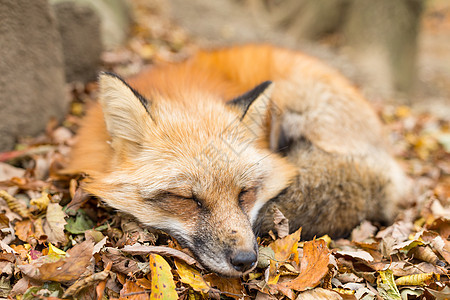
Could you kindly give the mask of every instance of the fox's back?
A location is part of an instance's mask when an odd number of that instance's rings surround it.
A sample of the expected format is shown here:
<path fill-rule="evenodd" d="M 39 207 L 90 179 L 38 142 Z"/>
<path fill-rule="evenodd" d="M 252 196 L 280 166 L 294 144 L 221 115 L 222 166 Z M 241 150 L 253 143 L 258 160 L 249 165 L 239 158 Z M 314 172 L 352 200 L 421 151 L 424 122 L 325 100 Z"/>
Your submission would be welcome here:
<path fill-rule="evenodd" d="M 203 51 L 182 63 L 164 65 L 153 67 L 129 79 L 129 84 L 146 97 L 153 98 L 155 94 L 161 96 L 155 101 L 170 101 L 182 105 L 198 107 L 191 102 L 199 100 L 198 95 L 216 95 L 225 102 L 266 80 L 275 81 L 275 88 L 272 98 L 279 112 L 293 112 L 296 116 L 286 113 L 284 122 L 287 129 L 294 139 L 301 135 L 306 137 L 325 150 L 343 153 L 367 152 L 371 144 L 380 145 L 381 127 L 375 114 L 368 104 L 345 78 L 319 61 L 300 53 L 267 45 L 248 45 L 209 51 Z M 94 105 L 89 111 L 79 134 L 80 141 L 73 151 L 72 167 L 78 170 L 88 169 L 92 171 L 107 169 L 111 161 L 111 154 L 107 143 L 108 137 L 100 105 Z M 275 134 L 279 134 L 278 130 L 274 128 Z"/>

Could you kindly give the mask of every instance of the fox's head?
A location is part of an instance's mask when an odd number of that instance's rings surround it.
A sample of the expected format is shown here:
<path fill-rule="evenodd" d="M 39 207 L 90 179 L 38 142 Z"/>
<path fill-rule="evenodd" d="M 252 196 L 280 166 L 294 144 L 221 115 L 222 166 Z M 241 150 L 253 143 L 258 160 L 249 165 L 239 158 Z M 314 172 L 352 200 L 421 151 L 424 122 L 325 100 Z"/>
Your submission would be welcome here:
<path fill-rule="evenodd" d="M 160 92 L 145 98 L 116 75 L 104 73 L 100 75 L 100 100 L 113 154 L 110 171 L 100 174 L 92 174 L 91 179 L 87 184 L 86 190 L 100 197 L 111 206 L 137 217 L 143 224 L 166 231 L 178 240 L 181 245 L 190 249 L 203 266 L 217 273 L 229 276 L 238 276 L 253 268 L 257 259 L 257 246 L 252 227 L 260 208 L 287 186 L 294 174 L 293 168 L 282 158 L 270 152 L 265 142 L 270 103 L 271 82 L 263 83 L 251 91 L 227 103 L 213 94 L 191 93 L 187 96 L 196 98 L 188 101 L 167 99 Z"/>

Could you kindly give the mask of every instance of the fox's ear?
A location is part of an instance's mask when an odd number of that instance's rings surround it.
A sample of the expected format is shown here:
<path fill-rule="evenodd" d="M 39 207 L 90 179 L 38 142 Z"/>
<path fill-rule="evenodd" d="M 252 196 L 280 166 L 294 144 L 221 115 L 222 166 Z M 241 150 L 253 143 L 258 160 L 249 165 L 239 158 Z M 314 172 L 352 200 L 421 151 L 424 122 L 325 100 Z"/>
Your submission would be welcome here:
<path fill-rule="evenodd" d="M 100 103 L 102 108 L 107 129 L 113 141 L 118 138 L 139 144 L 142 140 L 143 134 L 147 128 L 153 124 L 149 112 L 150 104 L 145 98 L 132 88 L 120 77 L 112 73 L 103 72 L 99 75 L 100 99 Z"/>
<path fill-rule="evenodd" d="M 262 134 L 268 121 L 269 111 L 271 109 L 270 100 L 272 93 L 274 84 L 270 81 L 265 81 L 246 93 L 228 102 L 227 105 L 236 107 L 241 114 L 241 121 L 251 128 L 254 133 L 258 135 Z"/>

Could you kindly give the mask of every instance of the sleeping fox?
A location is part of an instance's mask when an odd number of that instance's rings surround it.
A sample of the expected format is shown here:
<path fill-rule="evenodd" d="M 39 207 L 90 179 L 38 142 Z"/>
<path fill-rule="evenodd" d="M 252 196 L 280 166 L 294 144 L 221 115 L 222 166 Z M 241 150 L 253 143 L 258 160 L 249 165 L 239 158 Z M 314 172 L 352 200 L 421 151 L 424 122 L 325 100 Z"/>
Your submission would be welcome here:
<path fill-rule="evenodd" d="M 346 235 L 364 219 L 380 222 L 391 222 L 397 211 L 397 205 L 408 194 L 408 179 L 389 152 L 381 124 L 375 112 L 357 90 L 337 72 L 318 61 L 301 53 L 266 45 L 245 45 L 211 51 L 202 51 L 184 62 L 154 67 L 126 81 L 113 73 L 102 73 L 99 77 L 100 96 L 98 104 L 89 110 L 79 131 L 77 144 L 73 149 L 69 171 L 89 174 L 84 186 L 86 191 L 100 198 L 109 205 L 134 216 L 145 225 L 166 231 L 192 252 L 204 267 L 224 276 L 239 276 L 253 268 L 257 260 L 257 245 L 255 235 L 274 230 L 273 211 L 276 207 L 288 218 L 291 232 L 303 226 L 303 238 L 326 234 L 335 237 Z"/>

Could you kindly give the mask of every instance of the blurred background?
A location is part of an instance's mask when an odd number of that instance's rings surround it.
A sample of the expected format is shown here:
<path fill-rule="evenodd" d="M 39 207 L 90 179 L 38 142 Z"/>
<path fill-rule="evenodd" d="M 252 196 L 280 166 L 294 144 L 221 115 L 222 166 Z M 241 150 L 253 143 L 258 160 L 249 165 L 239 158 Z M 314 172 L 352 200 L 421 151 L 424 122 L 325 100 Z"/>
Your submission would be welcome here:
<path fill-rule="evenodd" d="M 20 137 L 42 133 L 52 117 L 61 121 L 69 110 L 73 109 L 74 96 L 94 81 L 99 70 L 112 70 L 126 77 L 140 71 L 143 67 L 157 62 L 182 60 L 199 48 L 214 47 L 247 42 L 265 42 L 300 50 L 317 57 L 338 69 L 356 83 L 373 103 L 390 103 L 406 105 L 414 110 L 429 112 L 446 121 L 450 119 L 450 0 L 213 0 L 32 0 L 0 0 L 0 147 L 2 151 L 12 149 Z"/>

